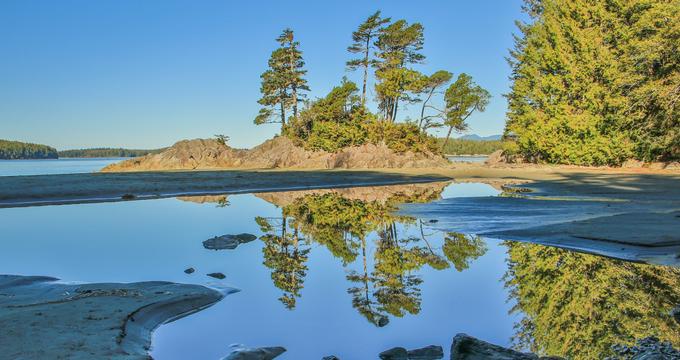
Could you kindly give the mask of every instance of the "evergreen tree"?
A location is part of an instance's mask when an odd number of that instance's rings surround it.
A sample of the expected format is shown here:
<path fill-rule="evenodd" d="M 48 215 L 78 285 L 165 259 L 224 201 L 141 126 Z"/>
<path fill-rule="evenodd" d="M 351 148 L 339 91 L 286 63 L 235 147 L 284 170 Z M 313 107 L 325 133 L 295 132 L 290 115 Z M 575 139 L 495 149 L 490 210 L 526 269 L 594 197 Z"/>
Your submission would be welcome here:
<path fill-rule="evenodd" d="M 445 117 L 444 124 L 449 127 L 444 143 L 442 145 L 442 149 L 445 148 L 453 130 L 462 131 L 467 128 L 466 119 L 476 111 L 484 111 L 490 99 L 490 95 L 487 90 L 474 83 L 470 75 L 463 73 L 458 76 L 456 81 L 446 90 L 445 97 L 446 106 L 443 112 L 443 116 Z"/>
<path fill-rule="evenodd" d="M 361 57 L 347 61 L 347 67 L 351 70 L 363 69 L 363 83 L 361 97 L 361 106 L 365 105 L 368 70 L 369 66 L 373 62 L 370 55 L 373 46 L 372 42 L 379 33 L 383 25 L 390 22 L 391 18 L 381 18 L 381 11 L 376 11 L 373 15 L 369 16 L 358 28 L 352 35 L 353 43 L 347 49 L 350 53 L 357 54 L 361 54 Z"/>
<path fill-rule="evenodd" d="M 408 96 L 408 92 L 414 92 L 418 91 L 419 80 L 422 79 L 422 74 L 405 66 L 420 63 L 426 58 L 421 52 L 424 42 L 423 27 L 420 23 L 409 24 L 404 20 L 399 20 L 381 29 L 376 44 L 378 61 L 375 62 L 376 72 L 375 72 L 378 82 L 375 86 L 379 103 L 379 107 L 383 112 L 385 119 L 390 122 L 395 122 L 400 100 L 413 103 L 414 99 Z"/>
<path fill-rule="evenodd" d="M 425 95 L 422 105 L 419 123 L 419 127 L 424 131 L 432 127 L 437 127 L 441 124 L 432 121 L 442 117 L 438 114 L 429 116 L 425 116 L 425 111 L 428 106 L 428 103 L 441 87 L 447 84 L 452 78 L 453 74 L 447 71 L 441 70 L 429 76 L 423 76 L 422 83 L 419 87 L 419 93 Z"/>
<path fill-rule="evenodd" d="M 299 42 L 295 41 L 293 31 L 286 28 L 277 39 L 281 47 L 272 52 L 268 63 L 269 67 L 261 76 L 262 81 L 260 89 L 262 96 L 258 103 L 264 106 L 255 119 L 255 124 L 274 123 L 281 123 L 282 133 L 286 125 L 286 114 L 288 109 L 292 108 L 293 118 L 298 116 L 298 104 L 305 96 L 299 92 L 310 90 L 304 77 L 306 73 L 301 51 L 299 49 Z M 277 105 L 279 114 L 275 117 Z"/>

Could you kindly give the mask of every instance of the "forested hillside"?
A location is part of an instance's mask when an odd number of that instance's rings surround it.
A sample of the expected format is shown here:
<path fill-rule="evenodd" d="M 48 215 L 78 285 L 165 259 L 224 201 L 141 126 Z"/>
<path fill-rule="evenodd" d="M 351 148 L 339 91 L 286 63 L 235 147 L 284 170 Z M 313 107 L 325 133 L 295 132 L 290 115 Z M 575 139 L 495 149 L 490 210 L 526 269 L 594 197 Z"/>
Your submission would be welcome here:
<path fill-rule="evenodd" d="M 158 153 L 164 149 L 145 150 L 141 149 L 108 148 L 91 148 L 89 149 L 80 149 L 59 151 L 59 157 L 72 158 L 94 158 L 117 157 L 135 157 L 142 156 L 153 153 Z"/>
<path fill-rule="evenodd" d="M 16 141 L 0 140 L 0 159 L 55 159 L 59 157 L 55 148 L 44 145 L 29 143 L 25 143 Z"/>
<path fill-rule="evenodd" d="M 512 90 L 508 96 L 509 108 L 506 133 L 517 137 L 516 148 L 511 149 L 531 161 L 587 165 L 619 164 L 630 158 L 650 161 L 680 159 L 680 48 L 680 0 L 621 0 L 603 1 L 569 0 L 525 0 L 525 10 L 531 18 L 530 22 L 518 24 L 522 34 L 517 37 L 515 49 L 511 52 Z"/>

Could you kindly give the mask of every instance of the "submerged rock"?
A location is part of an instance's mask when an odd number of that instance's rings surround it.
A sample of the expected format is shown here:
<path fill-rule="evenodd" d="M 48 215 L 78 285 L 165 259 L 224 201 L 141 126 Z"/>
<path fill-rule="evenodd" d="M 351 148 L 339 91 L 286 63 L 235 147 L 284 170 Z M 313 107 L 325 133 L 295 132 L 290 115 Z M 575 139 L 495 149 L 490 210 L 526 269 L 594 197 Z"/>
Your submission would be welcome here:
<path fill-rule="evenodd" d="M 226 278 L 226 277 L 223 273 L 217 272 L 213 273 L 210 273 L 206 275 L 212 277 L 214 277 L 212 278 L 221 279 L 219 280 Z"/>
<path fill-rule="evenodd" d="M 408 353 L 406 349 L 402 347 L 395 347 L 388 350 L 384 351 L 379 354 L 379 358 L 383 360 L 408 360 Z"/>
<path fill-rule="evenodd" d="M 451 346 L 451 360 L 535 360 L 539 359 L 537 355 L 519 352 L 483 341 L 462 333 L 460 333 L 453 338 L 453 342 Z"/>
<path fill-rule="evenodd" d="M 222 250 L 227 249 L 232 250 L 236 248 L 241 244 L 247 243 L 252 241 L 258 238 L 254 235 L 245 233 L 234 235 L 230 234 L 212 238 L 205 241 L 203 243 L 204 248 L 211 250 Z"/>
<path fill-rule="evenodd" d="M 221 360 L 270 360 L 275 358 L 280 355 L 286 351 L 286 349 L 282 347 L 264 347 L 260 348 L 238 348 L 234 350 L 228 355 Z"/>

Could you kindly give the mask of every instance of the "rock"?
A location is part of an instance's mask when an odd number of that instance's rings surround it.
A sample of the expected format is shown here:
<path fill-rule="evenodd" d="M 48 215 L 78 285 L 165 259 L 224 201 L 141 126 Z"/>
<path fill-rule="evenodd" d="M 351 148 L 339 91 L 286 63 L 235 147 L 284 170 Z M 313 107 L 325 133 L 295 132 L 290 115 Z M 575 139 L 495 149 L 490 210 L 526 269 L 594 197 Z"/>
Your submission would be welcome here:
<path fill-rule="evenodd" d="M 210 273 L 206 275 L 217 279 L 225 279 L 226 277 L 223 273 L 217 272 L 214 273 Z"/>
<path fill-rule="evenodd" d="M 535 360 L 539 359 L 537 355 L 523 353 L 486 342 L 464 334 L 460 333 L 453 338 L 453 342 L 451 346 L 451 360 Z"/>
<path fill-rule="evenodd" d="M 680 170 L 680 162 L 671 162 L 667 164 L 665 168 L 667 170 Z"/>
<path fill-rule="evenodd" d="M 680 305 L 677 306 L 671 310 L 670 314 L 676 322 L 680 324 Z"/>
<path fill-rule="evenodd" d="M 487 160 L 484 162 L 488 165 L 494 165 L 506 163 L 506 160 L 502 150 L 496 150 L 488 156 Z"/>
<path fill-rule="evenodd" d="M 379 354 L 379 358 L 383 360 L 408 360 L 408 353 L 406 349 L 402 347 L 395 347 L 388 350 L 384 351 Z"/>
<path fill-rule="evenodd" d="M 442 346 L 431 345 L 426 347 L 418 349 L 410 350 L 408 352 L 408 360 L 431 360 L 442 359 L 444 355 Z"/>
<path fill-rule="evenodd" d="M 125 194 L 121 196 L 121 199 L 124 200 L 132 200 L 136 199 L 136 196 L 133 194 Z"/>
<path fill-rule="evenodd" d="M 334 355 L 329 355 L 331 356 L 326 356 L 321 359 L 323 360 L 340 360 L 339 358 Z"/>
<path fill-rule="evenodd" d="M 645 164 L 644 162 L 639 160 L 633 159 L 628 159 L 630 160 L 626 160 L 621 166 L 623 168 L 627 168 L 636 169 L 643 168 Z"/>
<path fill-rule="evenodd" d="M 260 348 L 240 348 L 233 351 L 227 356 L 221 359 L 224 360 L 269 360 L 273 359 L 277 357 L 286 351 L 286 349 L 282 347 L 264 347 Z"/>
<path fill-rule="evenodd" d="M 676 359 L 680 359 L 680 351 L 676 350 L 669 341 L 659 341 L 659 339 L 653 336 L 652 336 L 638 340 L 634 346 L 620 345 L 621 344 L 612 346 L 612 349 L 618 356 L 608 358 L 608 360 L 617 360 L 621 359 L 630 360 L 655 360 Z"/>
<path fill-rule="evenodd" d="M 185 268 L 184 273 L 188 274 L 191 274 L 195 272 L 195 269 L 192 267 L 186 269 Z"/>
<path fill-rule="evenodd" d="M 204 248 L 212 250 L 221 250 L 228 249 L 233 250 L 241 244 L 253 241 L 258 237 L 254 235 L 246 233 L 236 235 L 225 235 L 209 239 L 203 242 Z"/>
<path fill-rule="evenodd" d="M 180 141 L 162 152 L 128 160 L 107 166 L 101 171 L 108 172 L 151 170 L 179 170 L 237 168 L 247 169 L 260 168 L 294 168 L 317 169 L 344 168 L 415 168 L 449 166 L 449 162 L 441 156 L 431 153 L 395 152 L 384 145 L 367 144 L 346 148 L 334 153 L 322 151 L 311 151 L 295 145 L 290 139 L 284 136 L 278 136 L 261 144 L 250 150 L 233 149 L 213 139 L 197 139 Z"/>

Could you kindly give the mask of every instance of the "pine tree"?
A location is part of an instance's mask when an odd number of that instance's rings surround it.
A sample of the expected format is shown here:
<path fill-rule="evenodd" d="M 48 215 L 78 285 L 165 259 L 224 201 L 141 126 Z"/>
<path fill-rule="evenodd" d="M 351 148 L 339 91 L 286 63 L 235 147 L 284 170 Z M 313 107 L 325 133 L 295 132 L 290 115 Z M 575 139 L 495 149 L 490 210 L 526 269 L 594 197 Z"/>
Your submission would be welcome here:
<path fill-rule="evenodd" d="M 437 127 L 441 125 L 436 123 L 435 124 L 434 119 L 440 118 L 439 114 L 430 116 L 425 116 L 425 112 L 429 102 L 438 91 L 438 89 L 447 84 L 452 78 L 453 74 L 447 71 L 441 70 L 429 76 L 424 76 L 418 92 L 426 96 L 422 103 L 421 112 L 419 123 L 419 128 L 424 131 L 431 127 Z"/>
<path fill-rule="evenodd" d="M 376 11 L 373 15 L 369 16 L 358 28 L 352 35 L 353 43 L 347 49 L 350 53 L 357 54 L 361 54 L 361 57 L 347 61 L 347 67 L 351 70 L 363 69 L 363 82 L 361 98 L 361 105 L 365 105 L 368 70 L 369 66 L 373 62 L 370 56 L 371 51 L 374 46 L 372 42 L 381 30 L 383 25 L 388 23 L 392 20 L 389 18 L 381 18 L 381 11 Z"/>
<path fill-rule="evenodd" d="M 379 108 L 383 111 L 386 121 L 395 122 L 400 100 L 411 102 L 416 100 L 408 96 L 408 92 L 417 92 L 419 81 L 422 77 L 420 73 L 405 66 L 420 63 L 426 58 L 421 52 L 424 43 L 423 26 L 417 23 L 410 25 L 404 20 L 398 20 L 381 30 L 375 45 L 378 50 L 376 54 L 379 60 L 375 62 L 377 80 L 376 89 L 379 102 Z"/>
<path fill-rule="evenodd" d="M 445 117 L 444 124 L 449 127 L 444 143 L 442 145 L 442 149 L 445 148 L 453 130 L 462 131 L 467 128 L 466 120 L 476 111 L 483 112 L 488 104 L 490 97 L 489 92 L 473 82 L 472 77 L 462 72 L 458 77 L 456 81 L 446 90 L 445 97 L 446 106 L 442 115 Z"/>

